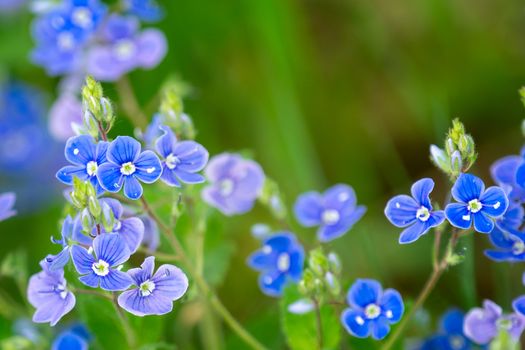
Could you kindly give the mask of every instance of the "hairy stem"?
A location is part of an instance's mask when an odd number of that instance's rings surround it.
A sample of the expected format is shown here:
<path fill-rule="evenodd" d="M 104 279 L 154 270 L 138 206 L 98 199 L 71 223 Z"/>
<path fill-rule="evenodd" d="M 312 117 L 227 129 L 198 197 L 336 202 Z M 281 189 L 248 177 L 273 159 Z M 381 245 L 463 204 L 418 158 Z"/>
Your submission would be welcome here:
<path fill-rule="evenodd" d="M 315 313 L 316 317 L 316 326 L 317 332 L 318 346 L 319 350 L 322 350 L 324 341 L 323 340 L 323 332 L 322 321 L 319 302 L 315 298 L 311 298 L 314 304 Z"/>
<path fill-rule="evenodd" d="M 174 251 L 184 264 L 189 271 L 202 293 L 210 299 L 210 304 L 215 311 L 242 340 L 253 349 L 261 350 L 266 348 L 262 344 L 243 328 L 241 324 L 234 318 L 226 307 L 222 303 L 202 276 L 198 272 L 192 261 L 188 257 L 182 245 L 169 227 L 165 225 L 163 221 L 151 209 L 144 197 L 141 197 L 141 201 L 144 209 L 157 224 L 165 237 L 169 242 Z"/>

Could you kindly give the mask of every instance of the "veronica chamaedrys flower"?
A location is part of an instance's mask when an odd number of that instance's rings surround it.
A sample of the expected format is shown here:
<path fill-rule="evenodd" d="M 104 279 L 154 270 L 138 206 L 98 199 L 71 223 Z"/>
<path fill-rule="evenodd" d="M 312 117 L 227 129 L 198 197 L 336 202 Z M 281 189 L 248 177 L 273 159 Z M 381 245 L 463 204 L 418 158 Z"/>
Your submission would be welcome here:
<path fill-rule="evenodd" d="M 157 151 L 162 157 L 162 171 L 161 180 L 170 186 L 180 187 L 181 183 L 194 184 L 205 182 L 205 179 L 202 175 L 198 174 L 206 165 L 209 155 L 208 151 L 201 145 L 193 141 L 178 141 L 172 130 L 166 126 L 159 126 L 163 134 L 156 142 L 156 147 Z"/>
<path fill-rule="evenodd" d="M 483 308 L 475 308 L 469 311 L 465 317 L 463 327 L 464 333 L 469 339 L 478 344 L 482 345 L 487 344 L 503 330 L 507 331 L 514 340 L 518 341 L 525 326 L 525 319 L 516 313 L 508 314 L 504 315 L 500 306 L 489 300 L 483 301 Z"/>
<path fill-rule="evenodd" d="M 82 233 L 82 225 L 80 221 L 80 215 L 73 219 L 68 215 L 64 220 L 61 231 L 61 238 L 58 240 L 51 238 L 52 242 L 62 246 L 62 250 L 56 255 L 49 255 L 45 258 L 49 265 L 49 271 L 55 271 L 61 269 L 69 262 L 71 246 L 74 243 L 82 244 L 88 246 L 92 244 L 92 239 Z"/>
<path fill-rule="evenodd" d="M 430 228 L 440 225 L 445 220 L 445 215 L 443 211 L 434 211 L 429 197 L 434 187 L 434 181 L 429 178 L 424 178 L 414 183 L 411 188 L 412 197 L 405 195 L 398 195 L 392 198 L 387 204 L 384 211 L 386 217 L 392 224 L 398 227 L 407 227 L 401 234 L 399 238 L 399 244 L 405 244 L 416 241 L 419 237 L 428 232 Z"/>
<path fill-rule="evenodd" d="M 125 10 L 129 13 L 136 16 L 140 19 L 145 22 L 155 22 L 160 20 L 163 16 L 163 12 L 156 0 L 125 0 L 124 3 Z"/>
<path fill-rule="evenodd" d="M 96 142 L 90 135 L 81 135 L 72 137 L 66 142 L 65 151 L 65 157 L 72 165 L 65 166 L 57 172 L 56 177 L 65 184 L 72 185 L 74 177 L 84 180 L 89 180 L 95 188 L 98 194 L 102 193 L 103 189 L 100 185 L 97 175 L 97 171 L 100 165 L 107 161 L 106 156 L 109 143 L 104 141 Z"/>
<path fill-rule="evenodd" d="M 265 176 L 259 164 L 251 160 L 244 159 L 239 154 L 223 153 L 211 158 L 205 170 L 206 177 L 211 184 L 202 190 L 202 197 L 205 202 L 221 211 L 225 215 L 243 214 L 251 210 L 255 202 L 262 190 L 264 184 Z"/>
<path fill-rule="evenodd" d="M 188 279 L 184 272 L 175 266 L 166 264 L 160 266 L 154 275 L 154 257 L 147 257 L 140 268 L 131 269 L 127 272 L 133 280 L 133 285 L 137 287 L 124 292 L 118 297 L 118 304 L 127 311 L 137 316 L 154 315 L 162 315 L 171 312 L 173 308 L 173 301 L 180 299 L 186 293 L 188 286 Z"/>
<path fill-rule="evenodd" d="M 361 338 L 365 338 L 371 336 L 377 340 L 383 339 L 390 332 L 390 325 L 398 322 L 401 318 L 404 312 L 404 305 L 401 295 L 396 290 L 392 289 L 382 290 L 381 284 L 377 281 L 369 279 L 358 279 L 350 288 L 347 295 L 347 301 L 350 307 L 344 310 L 341 316 L 341 322 L 347 331 L 354 336 Z"/>
<path fill-rule="evenodd" d="M 308 192 L 299 196 L 294 207 L 294 211 L 298 221 L 305 227 L 319 226 L 317 233 L 318 240 L 322 242 L 327 242 L 337 238 L 343 235 L 350 230 L 355 223 L 363 216 L 366 211 L 366 207 L 356 205 L 356 196 L 352 187 L 344 184 L 338 184 L 328 189 L 322 194 L 315 192 Z"/>
<path fill-rule="evenodd" d="M 484 251 L 484 254 L 493 261 L 500 262 L 504 261 L 511 262 L 518 262 L 525 261 L 525 234 L 516 230 L 511 232 L 503 231 L 497 225 L 489 235 L 490 240 L 496 249 L 489 249 Z"/>
<path fill-rule="evenodd" d="M 142 196 L 143 190 L 139 180 L 145 183 L 150 184 L 156 181 L 160 178 L 162 170 L 160 160 L 154 152 L 147 150 L 141 153 L 141 146 L 139 142 L 131 137 L 127 136 L 118 136 L 115 140 L 111 142 L 108 148 L 107 155 L 108 162 L 105 163 L 98 167 L 97 177 L 102 187 L 109 192 L 118 192 L 123 186 L 125 196 L 131 199 L 136 200 Z"/>
<path fill-rule="evenodd" d="M 86 327 L 81 324 L 76 324 L 71 327 L 67 328 L 57 335 L 53 342 L 51 346 L 51 350 L 87 350 L 92 337 Z"/>
<path fill-rule="evenodd" d="M 463 332 L 463 326 L 465 314 L 461 311 L 457 309 L 449 309 L 441 318 L 439 331 L 434 335 L 425 340 L 419 350 L 468 350 L 473 349 L 474 344 L 467 338 Z"/>
<path fill-rule="evenodd" d="M 445 209 L 445 214 L 448 220 L 453 226 L 463 229 L 469 229 L 474 222 L 474 227 L 477 232 L 486 233 L 490 233 L 494 227 L 494 219 L 498 218 L 504 214 L 508 208 L 509 202 L 505 193 L 500 187 L 492 186 L 485 190 L 485 185 L 481 179 L 471 174 L 461 174 L 456 181 L 452 188 L 452 195 L 455 200 L 460 202 L 448 204 Z"/>
<path fill-rule="evenodd" d="M 153 68 L 163 59 L 167 51 L 167 43 L 164 34 L 160 31 L 152 28 L 139 31 L 139 23 L 138 19 L 132 16 L 122 16 L 114 14 L 110 16 L 102 29 L 101 33 L 102 43 L 91 48 L 88 53 L 87 60 L 87 70 L 95 79 L 105 81 L 114 81 L 119 79 L 123 75 L 136 68 Z"/>
<path fill-rule="evenodd" d="M 517 178 L 517 172 L 523 162 L 523 157 L 525 157 L 525 147 L 521 151 L 522 156 L 514 155 L 504 157 L 494 162 L 490 169 L 491 175 L 496 184 L 506 191 L 510 200 L 516 200 L 521 201 L 525 200 L 525 187 L 518 185 Z"/>
<path fill-rule="evenodd" d="M 82 276 L 78 278 L 84 284 L 93 288 L 97 288 L 99 284 L 102 289 L 110 291 L 119 291 L 127 289 L 133 281 L 128 274 L 119 270 L 119 266 L 128 260 L 130 256 L 130 252 L 124 240 L 117 234 L 108 234 L 98 235 L 93 241 L 93 249 L 95 256 L 85 248 L 75 245 L 71 249 L 71 255 L 76 269 Z"/>
<path fill-rule="evenodd" d="M 28 300 L 36 310 L 33 316 L 33 322 L 40 323 L 49 323 L 53 326 L 66 314 L 72 310 L 76 302 L 75 296 L 67 289 L 67 283 L 64 277 L 64 272 L 62 269 L 55 271 L 49 271 L 48 264 L 44 259 L 40 263 L 42 271 L 32 276 L 29 281 L 27 291 Z"/>
<path fill-rule="evenodd" d="M 100 200 L 103 212 L 108 209 L 112 211 L 115 222 L 114 226 L 111 232 L 119 234 L 121 238 L 123 238 L 132 255 L 137 250 L 141 243 L 143 238 L 145 229 L 143 221 L 137 217 L 123 217 L 124 209 L 122 205 L 118 200 L 111 198 L 103 198 Z M 104 227 L 101 227 L 101 231 L 105 233 Z"/>
<path fill-rule="evenodd" d="M 304 260 L 304 249 L 291 232 L 281 232 L 275 234 L 264 240 L 262 248 L 251 255 L 248 260 L 248 265 L 254 269 L 261 272 L 259 279 L 259 285 L 264 294 L 271 296 L 280 296 L 285 286 L 291 282 L 295 283 L 299 282 L 302 276 Z"/>
<path fill-rule="evenodd" d="M 17 213 L 13 208 L 14 205 L 16 200 L 16 194 L 12 192 L 8 192 L 0 194 L 0 221 L 6 220 L 7 219 L 13 216 Z"/>

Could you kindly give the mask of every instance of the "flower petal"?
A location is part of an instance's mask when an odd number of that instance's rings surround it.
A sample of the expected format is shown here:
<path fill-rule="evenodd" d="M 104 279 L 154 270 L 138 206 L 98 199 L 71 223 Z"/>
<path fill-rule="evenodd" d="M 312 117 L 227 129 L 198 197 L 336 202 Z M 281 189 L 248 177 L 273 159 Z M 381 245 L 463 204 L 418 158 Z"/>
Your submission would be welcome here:
<path fill-rule="evenodd" d="M 390 327 L 388 319 L 384 316 L 379 316 L 378 318 L 371 322 L 372 337 L 376 340 L 380 340 L 384 339 L 389 332 L 390 331 Z"/>
<path fill-rule="evenodd" d="M 107 153 L 107 157 L 109 161 L 114 163 L 117 165 L 121 165 L 125 163 L 130 162 L 134 163 L 139 155 L 141 150 L 141 146 L 139 142 L 133 138 L 128 136 L 119 136 L 109 145 Z"/>
<path fill-rule="evenodd" d="M 468 210 L 466 204 L 460 203 L 449 203 L 445 209 L 445 213 L 446 217 L 450 223 L 454 226 L 462 229 L 466 229 L 470 228 L 472 224 L 473 218 L 471 214 Z"/>
<path fill-rule="evenodd" d="M 105 290 L 110 291 L 119 291 L 126 290 L 133 282 L 132 278 L 124 272 L 115 269 L 111 269 L 107 275 L 100 278 L 100 287 Z"/>
<path fill-rule="evenodd" d="M 164 125 L 160 125 L 159 128 L 164 134 L 156 140 L 155 145 L 157 152 L 164 158 L 173 153 L 174 146 L 177 141 L 177 139 L 171 128 Z"/>
<path fill-rule="evenodd" d="M 79 279 L 81 282 L 87 286 L 94 288 L 98 288 L 99 286 L 100 280 L 100 276 L 96 275 L 92 270 L 91 272 L 83 276 L 80 276 Z"/>
<path fill-rule="evenodd" d="M 386 289 L 383 294 L 379 300 L 379 305 L 382 311 L 382 314 L 386 316 L 389 322 L 393 323 L 398 322 L 401 318 L 404 312 L 404 304 L 401 296 L 399 292 L 393 289 Z"/>
<path fill-rule="evenodd" d="M 177 165 L 177 169 L 187 172 L 192 172 L 190 173 L 201 171 L 206 165 L 208 161 L 209 155 L 208 151 L 204 147 L 198 143 L 193 141 L 182 141 L 175 144 L 173 151 L 175 156 L 182 162 Z"/>
<path fill-rule="evenodd" d="M 479 199 L 484 191 L 485 187 L 483 181 L 479 178 L 473 175 L 469 174 L 461 174 L 456 181 L 452 188 L 452 195 L 456 201 L 466 203 L 473 199 Z"/>
<path fill-rule="evenodd" d="M 164 264 L 159 267 L 152 280 L 155 284 L 154 295 L 160 295 L 173 301 L 181 298 L 187 291 L 189 284 L 186 274 L 180 269 L 174 265 Z"/>
<path fill-rule="evenodd" d="M 141 153 L 139 157 L 135 160 L 136 172 L 133 174 L 141 181 L 148 184 L 152 183 L 156 181 L 160 178 L 162 171 L 162 167 L 159 159 L 155 153 L 149 150 L 148 150 Z"/>
<path fill-rule="evenodd" d="M 492 177 L 497 184 L 511 184 L 515 183 L 516 179 L 516 171 L 518 167 L 523 161 L 522 157 L 518 156 L 508 156 L 498 160 L 491 166 L 490 170 Z"/>
<path fill-rule="evenodd" d="M 92 266 L 95 261 L 92 255 L 88 253 L 86 249 L 77 245 L 71 246 L 71 255 L 74 265 L 76 269 L 79 274 L 86 274 L 93 273 Z"/>
<path fill-rule="evenodd" d="M 428 226 L 426 222 L 421 222 L 423 221 L 416 220 L 416 222 L 412 225 L 403 230 L 399 237 L 399 243 L 402 244 L 408 244 L 413 242 L 417 240 L 417 239 L 428 231 L 430 227 Z"/>
<path fill-rule="evenodd" d="M 175 170 L 169 169 L 164 163 L 161 178 L 161 180 L 165 183 L 170 186 L 176 187 L 180 187 L 181 185 L 180 181 L 178 180 L 174 171 Z"/>
<path fill-rule="evenodd" d="M 127 271 L 127 272 L 134 281 L 137 286 L 138 286 L 145 281 L 151 278 L 153 275 L 155 260 L 155 256 L 146 257 L 140 268 L 134 268 Z"/>
<path fill-rule="evenodd" d="M 341 322 L 346 330 L 352 335 L 359 338 L 365 338 L 369 336 L 371 331 L 370 322 L 371 321 L 367 320 L 363 312 L 355 310 L 349 309 L 345 309 L 341 316 Z"/>
<path fill-rule="evenodd" d="M 126 197 L 130 199 L 135 200 L 139 199 L 142 195 L 143 194 L 143 190 L 142 186 L 138 180 L 133 176 L 126 176 L 124 179 L 124 193 Z"/>
<path fill-rule="evenodd" d="M 145 68 L 151 68 L 156 66 L 163 59 L 166 54 L 167 50 L 167 43 L 166 38 L 162 32 L 158 30 L 154 29 L 147 29 L 142 31 L 138 37 L 137 42 L 139 50 L 137 58 L 137 61 L 139 65 Z"/>
<path fill-rule="evenodd" d="M 141 295 L 138 289 L 134 289 L 123 292 L 118 298 L 118 304 L 127 311 L 137 316 L 141 317 L 147 315 L 162 315 L 171 312 L 173 307 L 173 302 L 169 298 L 153 293 L 145 297 Z"/>
<path fill-rule="evenodd" d="M 441 328 L 448 334 L 463 334 L 463 326 L 464 316 L 465 316 L 463 312 L 457 309 L 450 309 L 442 316 L 441 323 Z"/>
<path fill-rule="evenodd" d="M 76 299 L 74 295 L 69 291 L 64 299 L 60 299 L 60 301 L 51 301 L 45 304 L 38 308 L 33 316 L 33 321 L 37 323 L 44 323 L 49 322 L 51 326 L 55 326 L 62 317 L 73 309 L 76 303 Z"/>
<path fill-rule="evenodd" d="M 113 164 L 108 162 L 100 165 L 97 171 L 97 178 L 100 184 L 106 191 L 113 192 L 118 192 L 122 187 L 124 179 L 124 175 L 121 173 L 120 166 Z"/>
<path fill-rule="evenodd" d="M 96 237 L 93 242 L 93 249 L 96 255 L 97 259 L 101 259 L 106 262 L 112 267 L 117 266 L 122 264 L 129 259 L 130 253 L 128 248 L 125 242 L 118 234 L 112 233 L 106 233 L 108 234 L 103 234 Z"/>
<path fill-rule="evenodd" d="M 423 178 L 414 183 L 411 188 L 411 192 L 412 196 L 416 201 L 420 205 L 430 209 L 431 208 L 431 204 L 429 196 L 432 191 L 434 187 L 434 181 L 430 178 Z"/>
<path fill-rule="evenodd" d="M 199 174 L 191 173 L 184 171 L 180 170 L 180 168 L 176 168 L 175 170 L 174 168 L 174 174 L 183 182 L 187 184 L 196 184 L 205 182 L 205 177 Z"/>
<path fill-rule="evenodd" d="M 71 163 L 77 165 L 86 165 L 90 161 L 94 161 L 96 152 L 96 144 L 94 140 L 91 136 L 85 135 L 79 135 L 81 136 L 70 137 L 66 143 L 65 150 L 65 158 Z"/>
<path fill-rule="evenodd" d="M 474 214 L 473 213 L 474 225 L 476 231 L 482 233 L 490 233 L 494 228 L 494 221 L 487 216 L 484 212 L 485 211 L 481 211 Z"/>
<path fill-rule="evenodd" d="M 354 189 L 352 187 L 345 184 L 338 184 L 333 186 L 327 190 L 323 194 L 323 198 L 324 206 L 328 208 L 336 209 L 340 209 L 344 206 L 354 207 L 356 203 L 356 197 Z"/>
<path fill-rule="evenodd" d="M 377 303 L 378 300 L 382 292 L 382 288 L 378 281 L 368 279 L 358 279 L 351 287 L 348 292 L 347 297 L 347 301 L 350 306 L 354 309 L 360 310 L 360 309 L 364 308 L 370 304 Z"/>
<path fill-rule="evenodd" d="M 286 279 L 286 275 L 283 273 L 276 274 L 272 272 L 264 273 L 260 275 L 258 280 L 260 288 L 264 294 L 274 297 L 278 297 L 282 295 L 282 292 L 285 286 L 287 281 Z"/>
<path fill-rule="evenodd" d="M 139 218 L 133 217 L 127 219 L 121 220 L 121 227 L 118 233 L 124 240 L 131 254 L 132 254 L 137 250 L 141 243 L 144 235 L 144 224 Z"/>
<path fill-rule="evenodd" d="M 508 233 L 501 230 L 496 226 L 490 233 L 489 237 L 492 244 L 499 248 L 507 249 L 511 249 L 513 246 L 516 240 L 511 237 Z"/>
<path fill-rule="evenodd" d="M 354 210 L 344 217 L 341 218 L 336 224 L 332 225 L 324 225 L 320 227 L 317 233 L 317 237 L 320 242 L 327 242 L 335 239 L 341 236 L 350 231 L 354 224 L 359 221 L 366 211 L 366 207 L 362 206 L 358 206 Z"/>
<path fill-rule="evenodd" d="M 65 166 L 60 169 L 56 174 L 56 178 L 65 184 L 72 185 L 74 176 L 81 180 L 85 180 L 89 177 L 86 170 L 86 166 L 69 165 L 71 166 Z"/>
<path fill-rule="evenodd" d="M 416 219 L 417 211 L 420 207 L 416 201 L 412 197 L 405 195 L 398 195 L 389 200 L 386 206 L 384 211 L 385 215 L 390 222 L 394 225 L 398 227 L 405 227 L 413 223 Z"/>
<path fill-rule="evenodd" d="M 52 271 L 56 271 L 62 269 L 69 262 L 70 256 L 70 247 L 67 246 L 63 248 L 63 249 L 60 253 L 54 256 L 49 256 L 45 259 L 52 260 L 50 261 L 49 270 Z"/>
<path fill-rule="evenodd" d="M 297 219 L 302 226 L 309 227 L 319 225 L 321 222 L 321 216 L 323 209 L 322 202 L 322 198 L 320 194 L 316 192 L 308 192 L 299 196 L 294 206 L 294 212 Z"/>
<path fill-rule="evenodd" d="M 495 186 L 491 186 L 483 194 L 480 199 L 483 206 L 481 211 L 492 217 L 499 217 L 503 215 L 506 211 L 509 205 L 509 201 L 506 194 L 501 188 Z"/>

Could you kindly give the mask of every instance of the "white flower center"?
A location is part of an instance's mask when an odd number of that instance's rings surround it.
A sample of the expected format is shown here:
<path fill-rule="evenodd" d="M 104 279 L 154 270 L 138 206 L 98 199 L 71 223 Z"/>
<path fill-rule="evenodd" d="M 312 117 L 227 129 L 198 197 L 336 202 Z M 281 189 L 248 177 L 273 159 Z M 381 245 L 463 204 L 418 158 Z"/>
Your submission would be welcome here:
<path fill-rule="evenodd" d="M 89 176 L 93 176 L 96 174 L 98 167 L 98 165 L 96 161 L 89 161 L 86 166 L 86 170 Z"/>
<path fill-rule="evenodd" d="M 473 213 L 476 213 L 482 209 L 482 204 L 478 199 L 474 199 L 468 202 L 468 210 Z"/>
<path fill-rule="evenodd" d="M 224 197 L 228 196 L 232 194 L 234 189 L 234 184 L 233 180 L 229 179 L 225 179 L 220 182 L 219 187 L 220 194 Z"/>
<path fill-rule="evenodd" d="M 146 297 L 152 294 L 156 287 L 154 282 L 149 280 L 146 280 L 146 281 L 140 284 L 139 288 L 140 292 L 143 297 Z"/>
<path fill-rule="evenodd" d="M 106 262 L 100 259 L 99 260 L 99 261 L 94 263 L 93 262 L 92 269 L 96 275 L 100 276 L 104 276 L 108 275 L 109 271 L 109 264 Z"/>
<path fill-rule="evenodd" d="M 132 175 L 136 170 L 136 169 L 135 165 L 131 162 L 123 163 L 120 170 L 123 175 Z"/>
<path fill-rule="evenodd" d="M 418 219 L 423 222 L 426 222 L 430 217 L 430 213 L 429 209 L 424 206 L 420 206 L 422 207 L 417 210 L 416 215 L 417 219 Z"/>
<path fill-rule="evenodd" d="M 91 28 L 93 24 L 92 13 L 88 8 L 84 7 L 80 7 L 76 9 L 75 9 L 72 14 L 72 22 L 76 25 L 80 27 L 85 29 L 87 28 Z"/>
<path fill-rule="evenodd" d="M 121 60 L 126 60 L 132 57 L 135 53 L 135 46 L 134 44 L 131 40 L 125 39 L 118 41 L 116 45 L 115 46 L 114 51 L 117 57 Z"/>
<path fill-rule="evenodd" d="M 339 221 L 340 217 L 339 213 L 337 210 L 331 209 L 326 209 L 328 210 L 324 210 L 322 214 L 322 220 L 324 224 L 328 225 L 332 225 L 336 224 Z"/>
<path fill-rule="evenodd" d="M 288 253 L 282 253 L 278 256 L 277 263 L 277 267 L 280 272 L 287 272 L 290 266 L 290 257 Z"/>
<path fill-rule="evenodd" d="M 525 252 L 525 243 L 522 241 L 517 241 L 513 244 L 512 249 L 512 251 L 514 255 L 519 255 Z"/>
<path fill-rule="evenodd" d="M 69 32 L 61 32 L 57 37 L 57 47 L 63 51 L 69 51 L 73 49 L 75 45 L 75 42 L 73 34 Z"/>
<path fill-rule="evenodd" d="M 166 161 L 166 166 L 170 169 L 175 169 L 177 165 L 178 164 L 180 163 L 180 159 L 171 153 L 166 157 L 165 163 Z"/>
<path fill-rule="evenodd" d="M 378 317 L 380 315 L 381 311 L 380 307 L 378 305 L 374 304 L 368 304 L 370 305 L 366 306 L 365 311 L 364 310 L 365 316 L 369 319 L 374 319 Z"/>

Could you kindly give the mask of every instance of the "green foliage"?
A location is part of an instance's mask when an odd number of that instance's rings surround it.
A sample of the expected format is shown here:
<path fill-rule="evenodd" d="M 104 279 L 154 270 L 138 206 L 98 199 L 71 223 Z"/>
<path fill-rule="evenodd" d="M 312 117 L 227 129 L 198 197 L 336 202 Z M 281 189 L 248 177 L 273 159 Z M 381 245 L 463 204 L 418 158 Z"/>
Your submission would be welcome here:
<path fill-rule="evenodd" d="M 306 350 L 310 349 L 314 350 L 318 350 L 318 340 L 317 336 L 318 332 L 316 317 L 316 312 L 312 311 L 304 314 L 295 314 L 288 311 L 288 307 L 295 302 L 303 297 L 299 292 L 296 285 L 289 285 L 285 290 L 282 298 L 280 302 L 281 319 L 282 327 L 286 337 L 287 342 L 291 349 Z M 331 305 L 324 305 L 320 307 L 320 314 L 322 322 L 323 344 L 323 349 L 335 349 L 339 344 L 341 337 L 341 327 L 339 321 L 339 316 Z"/>

